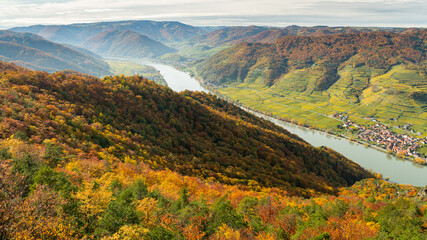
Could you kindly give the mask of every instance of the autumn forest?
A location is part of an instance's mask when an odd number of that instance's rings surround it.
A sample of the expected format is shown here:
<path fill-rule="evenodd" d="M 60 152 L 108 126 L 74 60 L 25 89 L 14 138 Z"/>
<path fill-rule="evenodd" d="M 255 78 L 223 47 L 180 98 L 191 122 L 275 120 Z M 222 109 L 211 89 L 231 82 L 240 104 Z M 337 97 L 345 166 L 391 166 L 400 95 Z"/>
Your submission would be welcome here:
<path fill-rule="evenodd" d="M 141 77 L 108 76 L 102 79 L 70 71 L 51 74 L 26 69 L 2 62 L 0 66 L 0 100 L 1 106 L 0 139 L 0 239 L 67 239 L 84 238 L 107 239 L 397 239 L 403 236 L 413 239 L 425 239 L 427 210 L 425 188 L 385 182 L 333 150 L 313 147 L 298 137 L 266 121 L 251 115 L 213 95 L 189 91 L 178 93 Z"/>
<path fill-rule="evenodd" d="M 256 1 L 229 0 L 225 1 L 175 0 L 150 1 L 72 0 L 51 1 L 37 0 L 17 0 L 0 3 L 0 240 L 53 240 L 86 239 L 123 240 L 426 240 L 427 236 L 427 38 L 425 2 L 416 0 L 398 1 L 302 1 L 280 0 Z"/>

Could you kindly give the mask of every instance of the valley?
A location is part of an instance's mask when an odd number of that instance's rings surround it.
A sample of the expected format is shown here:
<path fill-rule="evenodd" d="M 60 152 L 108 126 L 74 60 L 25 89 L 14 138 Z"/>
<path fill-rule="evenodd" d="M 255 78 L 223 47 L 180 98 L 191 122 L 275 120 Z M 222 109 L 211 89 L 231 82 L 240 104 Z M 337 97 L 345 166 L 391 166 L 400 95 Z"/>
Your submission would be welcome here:
<path fill-rule="evenodd" d="M 398 59 L 405 58 L 404 52 L 411 51 L 407 45 L 400 46 L 409 50 L 399 50 L 399 43 L 391 43 L 398 38 L 404 38 L 417 46 L 426 34 L 422 30 L 419 34 L 399 35 L 387 33 L 374 33 L 314 37 L 285 37 L 273 44 L 241 44 L 220 52 L 191 69 L 212 89 L 233 101 L 248 107 L 300 125 L 328 132 L 351 139 L 378 146 L 395 154 L 408 157 L 421 164 L 425 164 L 427 128 L 425 93 L 427 89 L 427 81 L 425 73 L 425 52 L 422 47 L 407 56 L 413 59 L 409 63 Z M 362 37 L 371 41 L 370 46 L 354 46 L 353 50 L 344 50 L 353 46 L 352 40 Z M 377 47 L 375 41 L 389 41 L 389 43 Z M 383 134 L 378 128 L 382 128 L 392 130 Z M 294 45 L 298 39 L 304 42 L 299 45 Z M 379 51 L 385 53 L 380 57 L 376 56 Z M 371 48 L 371 53 L 364 52 Z M 250 59 L 243 62 L 239 59 Z M 410 141 L 402 140 L 411 137 Z M 328 52 L 333 55 L 323 55 Z M 257 60 L 252 57 L 258 55 Z M 364 62 L 367 58 L 370 63 Z"/>
<path fill-rule="evenodd" d="M 232 84 L 214 88 L 217 92 L 233 101 L 261 112 L 271 114 L 277 118 L 310 128 L 317 129 L 354 140 L 368 143 L 400 155 L 415 158 L 425 158 L 426 150 L 425 144 L 427 124 L 425 112 L 425 104 L 405 100 L 406 96 L 401 98 L 382 96 L 373 96 L 364 105 L 353 103 L 340 92 L 335 89 L 305 95 L 289 92 L 283 92 L 274 87 L 270 88 L 256 82 L 249 83 Z M 380 127 L 390 129 L 400 139 L 411 137 L 411 143 L 398 145 L 396 139 L 391 146 L 386 139 L 390 138 L 390 133 L 381 134 Z M 406 150 L 412 146 L 417 149 Z M 368 97 L 368 92 L 363 97 Z M 406 88 L 406 92 L 411 91 Z"/>
<path fill-rule="evenodd" d="M 343 138 L 339 138 L 323 132 L 317 131 L 312 127 L 310 128 L 302 125 L 294 124 L 284 121 L 278 120 L 276 115 L 272 115 L 267 111 L 264 113 L 269 113 L 268 116 L 259 112 L 259 108 L 251 107 L 250 109 L 244 108 L 247 111 L 274 123 L 297 135 L 314 146 L 318 147 L 325 146 L 339 152 L 353 161 L 359 164 L 366 169 L 369 169 L 377 173 L 381 173 L 384 178 L 389 178 L 392 182 L 422 186 L 427 182 L 427 177 L 424 173 L 427 167 L 415 164 L 402 158 L 391 155 L 378 149 L 355 143 Z M 188 74 L 166 65 L 154 62 L 156 60 L 144 59 L 129 59 L 129 61 L 137 62 L 145 65 L 149 65 L 159 69 L 169 87 L 175 91 L 180 92 L 185 90 L 210 92 L 208 85 L 206 90 L 200 86 L 200 82 Z M 234 101 L 237 106 L 247 106 L 244 101 Z M 253 92 L 248 92 L 246 96 L 252 96 Z M 335 119 L 340 120 L 340 116 L 334 116 Z M 217 94 L 224 96 L 220 90 Z M 341 123 L 348 123 L 343 119 Z M 229 102 L 234 100 L 228 98 Z"/>
<path fill-rule="evenodd" d="M 427 31 L 423 28 L 382 27 L 274 26 L 196 26 L 174 21 L 124 20 L 113 22 L 71 23 L 63 20 L 64 25 L 40 25 L 13 27 L 0 33 L 0 239 L 128 239 L 167 240 L 178 239 L 201 240 L 300 240 L 425 239 L 427 232 L 427 178 L 425 160 L 427 149 L 426 55 Z M 107 14 L 113 18 L 118 8 L 90 10 L 97 15 Z M 174 9 L 173 4 L 161 4 L 161 10 Z M 144 12 L 157 2 L 144 5 Z M 86 11 L 76 11 L 75 16 L 84 15 Z"/>
<path fill-rule="evenodd" d="M 47 236 L 60 239 L 77 238 L 127 237 L 130 231 L 139 238 L 160 239 L 186 238 L 194 235 L 216 237 L 220 234 L 234 234 L 238 240 L 245 233 L 247 239 L 263 236 L 304 239 L 308 236 L 332 236 L 338 240 L 343 233 L 353 239 L 405 233 L 423 239 L 423 220 L 425 188 L 398 184 L 375 179 L 373 175 L 335 151 L 325 147 L 313 147 L 297 136 L 214 96 L 200 92 L 185 91 L 178 93 L 140 77 L 108 76 L 101 79 L 93 77 L 60 72 L 53 74 L 28 70 L 14 65 L 0 62 L 0 99 L 2 112 L 0 126 L 0 178 L 4 191 L 0 191 L 0 233 L 4 236 L 16 236 L 42 238 Z M 166 66 L 156 65 L 167 81 Z M 387 224 L 396 221 L 402 222 L 391 226 Z M 409 207 L 416 212 L 405 213 Z M 188 83 L 196 80 L 187 76 Z M 399 165 L 399 171 L 405 170 Z"/>
<path fill-rule="evenodd" d="M 140 74 L 161 84 L 167 84 L 159 72 L 147 66 L 139 59 L 158 57 L 162 61 L 192 72 L 213 92 L 230 101 L 289 122 L 330 133 L 369 145 L 373 145 L 404 158 L 408 158 L 420 164 L 426 164 L 426 110 L 425 94 L 426 90 L 424 62 L 425 55 L 419 41 L 425 37 L 425 31 L 413 29 L 396 28 L 384 29 L 376 28 L 298 27 L 273 28 L 252 26 L 219 28 L 207 33 L 205 29 L 174 23 L 142 21 L 119 22 L 54 26 L 37 26 L 11 29 L 15 31 L 31 31 L 52 40 L 80 46 L 66 45 L 89 56 L 93 56 L 108 66 L 104 73 L 131 75 Z M 172 87 L 176 89 L 184 76 L 176 77 Z M 182 32 L 168 32 L 171 26 L 182 29 Z M 116 61 L 128 58 L 139 63 Z M 62 39 L 64 31 L 70 32 L 69 38 Z M 169 44 L 177 49 L 170 48 L 162 43 Z M 354 42 L 363 42 L 359 47 Z M 163 71 L 168 74 L 168 69 Z"/>

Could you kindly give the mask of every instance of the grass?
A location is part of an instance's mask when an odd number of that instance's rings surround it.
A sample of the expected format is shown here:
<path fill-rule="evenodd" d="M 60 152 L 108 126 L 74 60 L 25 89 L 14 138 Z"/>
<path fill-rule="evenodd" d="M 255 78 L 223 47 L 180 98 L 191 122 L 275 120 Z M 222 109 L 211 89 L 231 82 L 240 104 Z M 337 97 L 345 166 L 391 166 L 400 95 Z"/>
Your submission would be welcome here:
<path fill-rule="evenodd" d="M 399 65 L 387 71 L 383 69 L 371 69 L 365 66 L 359 67 L 346 66 L 339 73 L 340 79 L 326 91 L 314 91 L 315 80 L 320 76 L 320 69 L 312 68 L 293 71 L 283 76 L 271 87 L 267 87 L 264 83 L 262 71 L 254 69 L 249 73 L 247 79 L 239 83 L 232 83 L 223 88 L 217 89 L 220 93 L 249 107 L 272 114 L 277 117 L 283 117 L 325 130 L 338 132 L 337 126 L 342 122 L 329 116 L 334 113 L 345 112 L 349 115 L 351 120 L 362 125 L 370 125 L 375 123 L 363 118 L 374 117 L 382 123 L 391 126 L 403 125 L 407 123 L 413 124 L 412 129 L 416 132 L 420 132 L 423 136 L 427 136 L 427 103 L 417 101 L 408 97 L 412 91 L 427 91 L 426 78 L 414 70 L 409 70 Z M 411 133 L 406 131 L 399 130 L 404 133 Z"/>
<path fill-rule="evenodd" d="M 271 113 L 275 116 L 294 120 L 300 123 L 305 123 L 311 126 L 328 130 L 334 129 L 341 121 L 332 118 L 328 116 L 328 110 L 314 104 L 308 104 L 302 101 L 289 98 L 274 96 L 266 91 L 260 90 L 256 90 L 248 88 L 242 84 L 236 86 L 225 88 L 219 90 L 221 94 L 231 97 L 232 100 L 238 101 L 244 105 L 248 106 L 263 112 Z"/>

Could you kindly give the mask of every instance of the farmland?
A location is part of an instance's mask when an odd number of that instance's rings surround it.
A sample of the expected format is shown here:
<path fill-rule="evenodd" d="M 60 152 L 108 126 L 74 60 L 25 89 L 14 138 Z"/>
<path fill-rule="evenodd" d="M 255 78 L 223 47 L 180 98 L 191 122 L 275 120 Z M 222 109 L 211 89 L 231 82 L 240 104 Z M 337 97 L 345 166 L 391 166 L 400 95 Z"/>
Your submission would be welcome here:
<path fill-rule="evenodd" d="M 407 134 L 421 139 L 427 136 L 427 115 L 425 111 L 427 103 L 421 99 L 411 97 L 413 92 L 427 92 L 425 78 L 419 71 L 411 69 L 404 65 L 396 65 L 387 71 L 383 69 L 374 69 L 364 66 L 358 67 L 346 66 L 339 71 L 339 80 L 328 89 L 324 91 L 314 91 L 314 82 L 320 71 L 314 67 L 306 69 L 291 71 L 283 76 L 271 87 L 265 86 L 262 72 L 258 74 L 251 73 L 243 82 L 235 82 L 222 85 L 215 90 L 230 99 L 243 105 L 295 123 L 340 135 L 353 139 L 357 137 L 352 133 L 352 129 L 342 127 L 345 121 L 332 115 L 339 113 L 347 115 L 350 121 L 361 126 L 371 126 L 377 123 L 383 124 L 398 134 Z M 422 146 L 418 151 L 423 154 L 427 152 L 426 147 Z M 407 123 L 411 126 L 404 128 Z"/>

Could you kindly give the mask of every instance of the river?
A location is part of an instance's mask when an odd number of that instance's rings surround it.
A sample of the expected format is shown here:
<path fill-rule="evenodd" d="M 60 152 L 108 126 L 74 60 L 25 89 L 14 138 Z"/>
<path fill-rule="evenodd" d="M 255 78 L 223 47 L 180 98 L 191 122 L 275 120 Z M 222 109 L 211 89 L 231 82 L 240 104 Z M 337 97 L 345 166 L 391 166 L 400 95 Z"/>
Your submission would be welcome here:
<path fill-rule="evenodd" d="M 187 73 L 178 70 L 171 66 L 151 61 L 148 59 L 130 59 L 130 60 L 139 64 L 151 66 L 157 69 L 163 77 L 167 83 L 169 87 L 175 91 L 180 92 L 186 90 L 197 91 L 201 91 L 209 93 L 209 91 L 204 88 L 194 77 L 192 77 Z"/>
<path fill-rule="evenodd" d="M 253 113 L 258 116 L 267 119 L 284 128 L 290 132 L 295 134 L 314 146 L 325 146 L 331 148 L 357 163 L 366 169 L 383 174 L 384 177 L 389 177 L 390 181 L 403 184 L 409 184 L 417 186 L 423 186 L 427 185 L 427 167 L 419 165 L 403 159 L 392 156 L 376 149 L 341 138 L 330 135 L 319 131 L 313 130 L 295 125 L 269 117 L 259 113 Z M 131 60 L 133 61 L 142 64 L 151 66 L 159 70 L 170 88 L 178 92 L 185 90 L 210 92 L 202 87 L 199 82 L 188 74 L 165 64 L 155 63 L 147 59 Z"/>

